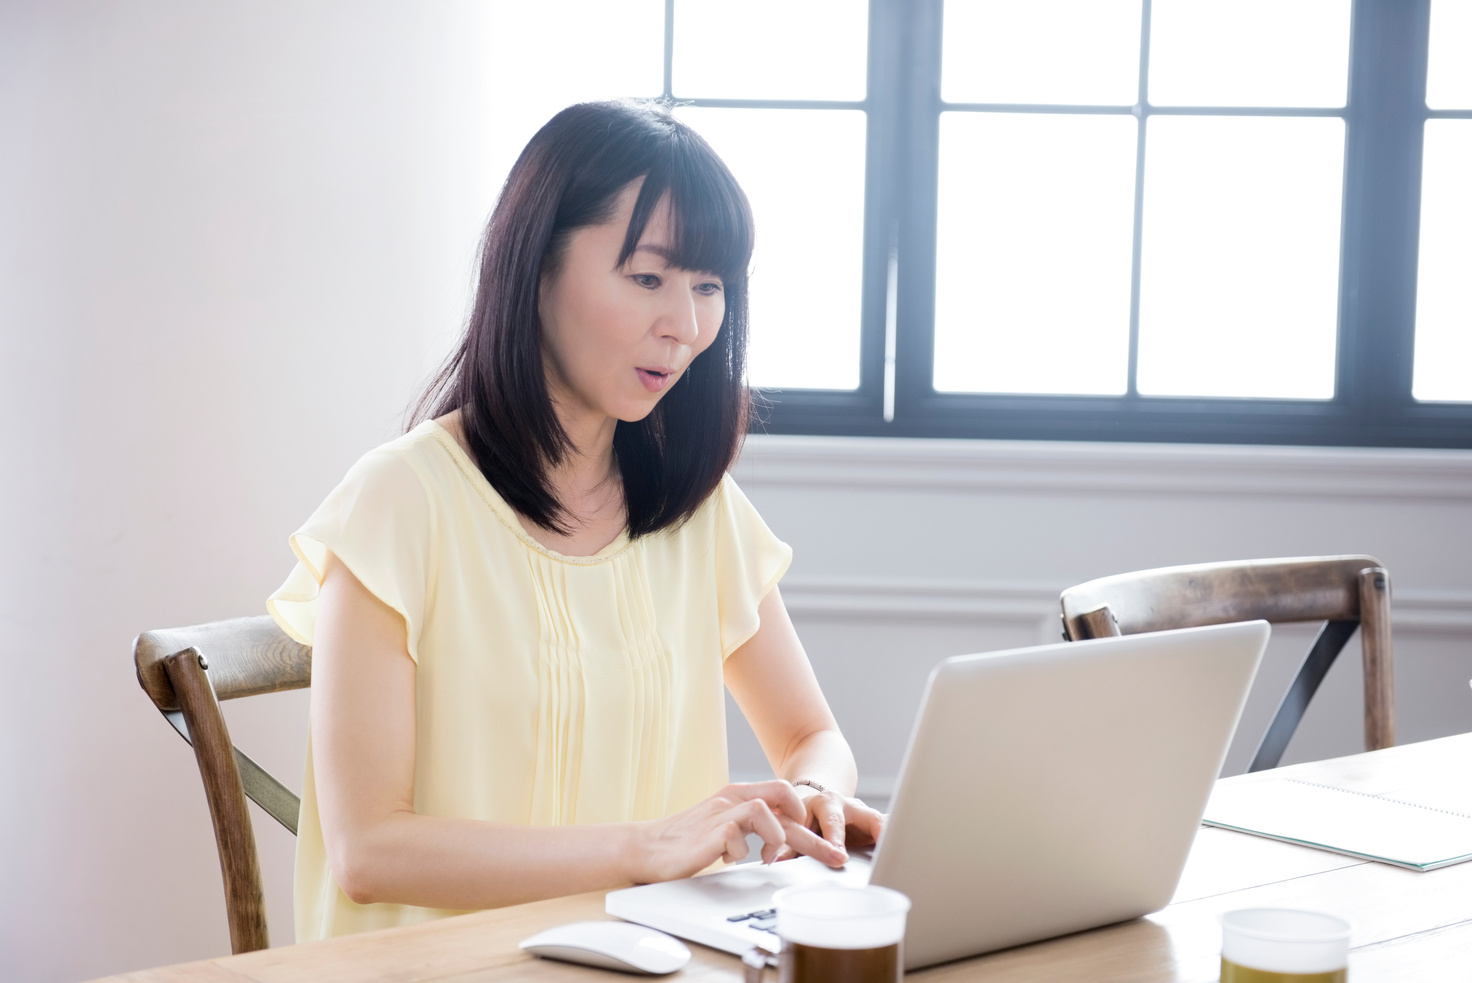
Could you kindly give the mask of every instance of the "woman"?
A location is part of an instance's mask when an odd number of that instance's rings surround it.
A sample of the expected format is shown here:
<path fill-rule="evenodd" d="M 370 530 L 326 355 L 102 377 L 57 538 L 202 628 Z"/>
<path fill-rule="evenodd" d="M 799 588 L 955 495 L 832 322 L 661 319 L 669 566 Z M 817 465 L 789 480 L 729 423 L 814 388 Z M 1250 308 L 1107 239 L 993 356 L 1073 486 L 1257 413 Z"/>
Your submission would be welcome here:
<path fill-rule="evenodd" d="M 563 110 L 530 141 L 509 176 L 484 238 L 478 296 L 463 343 L 421 402 L 420 425 L 362 458 L 290 542 L 301 563 L 267 605 L 286 631 L 314 647 L 311 735 L 297 853 L 296 912 L 299 941 L 406 923 L 467 910 L 691 875 L 717 862 L 743 859 L 747 834 L 760 835 L 765 862 L 799 852 L 839 866 L 848 842 L 876 839 L 882 818 L 854 798 L 855 762 L 822 696 L 775 586 L 791 558 L 727 475 L 750 412 L 744 376 L 751 213 L 734 178 L 701 138 L 659 106 L 601 102 Z M 779 781 L 728 785 L 722 683 L 750 721 Z"/>

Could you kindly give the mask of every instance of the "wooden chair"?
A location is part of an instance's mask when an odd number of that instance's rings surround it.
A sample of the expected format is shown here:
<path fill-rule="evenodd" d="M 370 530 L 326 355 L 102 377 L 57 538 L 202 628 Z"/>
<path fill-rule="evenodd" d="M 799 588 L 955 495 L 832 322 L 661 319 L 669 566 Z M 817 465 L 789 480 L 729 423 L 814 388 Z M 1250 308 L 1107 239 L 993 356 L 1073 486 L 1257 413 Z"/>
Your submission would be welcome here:
<path fill-rule="evenodd" d="M 311 650 L 288 637 L 268 615 L 145 632 L 134 641 L 134 656 L 139 684 L 175 730 L 193 746 L 211 814 L 220 859 L 233 953 L 267 948 L 269 943 L 259 863 L 246 795 L 296 835 L 300 799 L 232 744 L 218 701 L 310 686 Z"/>
<path fill-rule="evenodd" d="M 1379 561 L 1368 555 L 1252 560 L 1152 569 L 1098 579 L 1067 589 L 1060 597 L 1065 640 L 1076 640 L 1259 619 L 1276 622 L 1326 621 L 1282 701 L 1249 766 L 1250 772 L 1276 767 L 1317 688 L 1355 629 L 1360 628 L 1364 671 L 1364 731 L 1367 751 L 1394 745 L 1394 694 L 1389 575 Z"/>

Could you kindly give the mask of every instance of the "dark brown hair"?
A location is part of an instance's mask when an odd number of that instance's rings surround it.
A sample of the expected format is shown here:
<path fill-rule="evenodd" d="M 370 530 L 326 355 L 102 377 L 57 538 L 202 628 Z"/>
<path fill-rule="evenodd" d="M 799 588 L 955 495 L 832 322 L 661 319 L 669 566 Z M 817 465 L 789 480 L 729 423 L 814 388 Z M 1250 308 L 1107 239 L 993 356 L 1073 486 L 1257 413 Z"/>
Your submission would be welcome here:
<path fill-rule="evenodd" d="M 681 268 L 720 276 L 726 309 L 716 341 L 696 359 L 645 419 L 616 424 L 614 450 L 622 480 L 630 536 L 645 535 L 683 522 L 718 486 L 740 447 L 751 410 L 745 379 L 748 271 L 754 236 L 749 204 L 730 171 L 702 138 L 657 102 L 618 101 L 578 104 L 556 114 L 528 143 L 507 178 L 482 241 L 478 290 L 464 338 L 416 404 L 413 423 L 459 409 L 466 442 L 482 474 L 512 507 L 545 528 L 566 531 L 566 511 L 548 486 L 546 474 L 572 447 L 553 407 L 543 373 L 538 290 L 573 231 L 610 220 L 621 190 L 643 177 L 619 258 L 621 264 L 633 253 L 656 206 L 668 195 L 672 232 L 670 263 Z"/>

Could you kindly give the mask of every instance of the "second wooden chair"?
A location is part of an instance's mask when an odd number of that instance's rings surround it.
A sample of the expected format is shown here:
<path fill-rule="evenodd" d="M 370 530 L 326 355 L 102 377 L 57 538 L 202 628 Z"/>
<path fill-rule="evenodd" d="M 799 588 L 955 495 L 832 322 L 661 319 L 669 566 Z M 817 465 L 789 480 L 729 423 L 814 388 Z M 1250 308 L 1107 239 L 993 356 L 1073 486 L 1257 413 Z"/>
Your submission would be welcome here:
<path fill-rule="evenodd" d="M 1367 751 L 1392 746 L 1395 742 L 1393 665 L 1389 574 L 1376 558 L 1366 555 L 1251 560 L 1150 569 L 1093 580 L 1064 591 L 1060 598 L 1065 639 L 1075 640 L 1261 619 L 1274 623 L 1317 621 L 1325 622 L 1280 705 L 1247 770 L 1254 771 L 1276 767 L 1313 696 L 1344 645 L 1358 627 L 1361 633 L 1364 681 L 1364 736 Z"/>

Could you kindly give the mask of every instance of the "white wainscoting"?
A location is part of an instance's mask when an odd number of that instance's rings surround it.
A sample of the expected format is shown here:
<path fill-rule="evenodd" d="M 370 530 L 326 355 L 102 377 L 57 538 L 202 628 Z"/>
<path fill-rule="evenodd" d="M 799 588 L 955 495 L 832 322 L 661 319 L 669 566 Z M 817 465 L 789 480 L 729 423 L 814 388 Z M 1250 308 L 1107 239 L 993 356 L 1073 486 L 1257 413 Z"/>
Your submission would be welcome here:
<path fill-rule="evenodd" d="M 775 532 L 794 545 L 796 559 L 781 588 L 818 674 L 859 760 L 862 792 L 882 799 L 888 794 L 927 673 L 948 655 L 1056 641 L 1059 636 L 1057 594 L 1072 584 L 1111 573 L 1177 563 L 1278 556 L 1371 552 L 1392 574 L 1400 738 L 1413 741 L 1472 729 L 1472 455 L 1462 451 L 791 437 L 760 435 L 750 438 L 735 475 Z M 1284 761 L 1352 753 L 1360 747 L 1359 646 L 1352 640 L 1315 700 Z M 1240 772 L 1317 628 L 1279 625 L 1225 769 Z M 751 778 L 766 771 L 754 740 L 733 708 L 730 724 L 733 774 Z"/>

